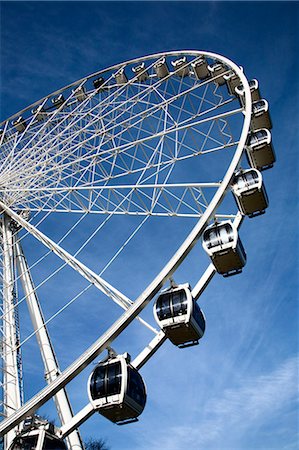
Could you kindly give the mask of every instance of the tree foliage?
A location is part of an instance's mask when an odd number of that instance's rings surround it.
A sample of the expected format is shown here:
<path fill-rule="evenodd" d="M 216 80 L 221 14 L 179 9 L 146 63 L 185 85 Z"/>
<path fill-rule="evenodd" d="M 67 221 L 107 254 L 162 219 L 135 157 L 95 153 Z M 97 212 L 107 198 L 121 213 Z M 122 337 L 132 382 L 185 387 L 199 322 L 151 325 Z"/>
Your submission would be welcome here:
<path fill-rule="evenodd" d="M 97 439 L 90 438 L 85 443 L 84 442 L 85 450 L 110 450 L 108 446 L 106 444 L 105 440 L 101 439 Z"/>

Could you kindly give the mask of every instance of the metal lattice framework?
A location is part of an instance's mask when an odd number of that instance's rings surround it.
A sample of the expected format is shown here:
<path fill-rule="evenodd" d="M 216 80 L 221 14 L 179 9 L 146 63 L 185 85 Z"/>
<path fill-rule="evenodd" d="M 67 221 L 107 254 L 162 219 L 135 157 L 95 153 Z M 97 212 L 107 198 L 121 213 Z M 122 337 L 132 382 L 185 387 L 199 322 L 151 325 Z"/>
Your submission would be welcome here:
<path fill-rule="evenodd" d="M 157 54 L 119 64 L 86 77 L 42 99 L 2 123 L 0 138 L 0 206 L 2 214 L 1 265 L 2 287 L 2 317 L 3 421 L 0 425 L 0 432 L 6 435 L 6 449 L 12 440 L 22 420 L 51 398 L 55 399 L 62 427 L 60 436 L 67 437 L 68 448 L 84 448 L 76 428 L 93 413 L 90 404 L 74 417 L 64 387 L 104 350 L 140 313 L 179 266 L 201 236 L 209 221 L 220 218 L 231 218 L 238 227 L 242 220 L 233 201 L 224 201 L 234 173 L 240 164 L 250 125 L 251 111 L 251 97 L 248 83 L 241 69 L 227 58 L 207 52 L 183 51 Z M 149 219 L 169 220 L 195 220 L 195 224 L 182 243 L 177 242 L 175 253 L 153 280 L 134 301 L 102 277 L 106 269 L 112 265 Z M 46 325 L 90 287 L 94 286 L 126 310 L 97 341 L 61 373 Z M 123 240 L 104 264 L 100 273 L 85 265 L 78 256 L 115 216 L 127 216 L 134 220 L 134 229 Z M 36 292 L 65 267 L 70 267 L 89 282 L 88 287 L 75 295 L 52 317 L 45 321 Z M 37 337 L 45 367 L 48 385 L 24 404 L 20 393 L 22 389 L 20 349 L 33 335 Z M 68 251 L 63 242 L 92 215 L 101 219 L 75 250 Z M 26 299 L 33 324 L 33 332 L 20 343 L 17 319 L 18 306 Z M 154 339 L 134 361 L 135 367 L 140 368 L 166 339 L 140 317 L 141 322 L 156 333 Z M 62 264 L 53 270 L 35 286 L 31 273 L 43 264 L 48 254 L 55 254 Z M 233 72 L 244 87 L 244 105 L 224 86 L 219 83 L 220 77 Z M 203 57 L 208 64 L 220 63 L 225 71 L 200 80 L 194 67 Z M 29 264 L 22 249 L 31 238 L 47 251 Z M 193 295 L 197 299 L 216 271 L 211 263 L 193 289 Z M 62 238 L 53 237 L 45 225 L 55 215 L 63 230 Z M 76 216 L 76 221 L 63 228 L 60 217 Z M 156 67 L 161 63 L 168 67 L 167 73 L 160 77 Z M 23 294 L 16 295 L 16 288 L 21 282 Z M 50 353 L 46 354 L 45 347 L 50 347 Z"/>

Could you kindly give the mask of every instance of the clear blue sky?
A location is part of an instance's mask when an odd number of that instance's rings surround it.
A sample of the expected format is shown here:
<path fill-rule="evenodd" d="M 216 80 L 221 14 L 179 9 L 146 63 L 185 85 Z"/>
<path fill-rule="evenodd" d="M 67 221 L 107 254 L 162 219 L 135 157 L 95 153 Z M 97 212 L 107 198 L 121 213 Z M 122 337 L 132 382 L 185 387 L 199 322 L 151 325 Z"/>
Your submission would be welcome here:
<path fill-rule="evenodd" d="M 241 232 L 248 256 L 248 262 L 243 274 L 228 280 L 216 275 L 200 300 L 207 319 L 207 333 L 199 346 L 180 351 L 167 342 L 142 370 L 148 391 L 148 403 L 139 423 L 125 427 L 116 427 L 97 414 L 81 428 L 84 436 L 103 437 L 113 450 L 194 450 L 294 449 L 298 448 L 298 283 L 297 245 L 298 215 L 298 3 L 294 2 L 1 2 L 1 121 L 41 97 L 77 79 L 113 64 L 136 57 L 161 51 L 190 49 L 205 50 L 223 54 L 243 67 L 248 78 L 258 78 L 264 98 L 268 98 L 273 124 L 273 140 L 278 160 L 274 168 L 265 174 L 265 181 L 270 199 L 270 206 L 266 214 L 252 221 L 246 221 Z M 92 330 L 88 317 L 94 313 L 91 295 L 90 303 L 82 303 L 72 316 L 65 316 L 53 330 L 59 358 L 63 368 L 99 334 L 95 324 Z M 142 245 L 152 271 L 150 275 L 136 272 L 134 261 L 130 260 L 125 274 L 129 277 L 127 283 L 110 274 L 111 279 L 134 299 L 155 273 L 155 263 L 159 249 L 150 245 L 150 230 L 146 230 L 148 241 Z M 140 339 L 148 336 L 137 325 L 116 348 L 121 351 L 138 352 Z M 76 410 L 86 402 L 85 385 L 90 368 L 69 388 Z M 182 281 L 196 281 L 196 254 L 190 267 L 181 268 Z M 27 391 L 35 392 L 40 381 L 26 381 Z M 32 377 L 38 364 L 32 357 L 28 370 Z M 99 317 L 99 328 L 104 327 L 109 318 L 107 314 Z M 52 313 L 51 304 L 44 304 L 46 317 Z M 54 293 L 58 299 L 62 294 L 58 283 Z M 50 405 L 41 411 L 54 416 Z M 66 352 L 64 345 L 66 339 L 73 339 Z M 111 315 L 115 318 L 120 311 L 111 307 Z M 164 250 L 169 242 L 166 238 L 161 244 Z M 56 221 L 55 225 L 58 235 L 60 225 Z M 141 252 L 136 252 L 137 262 Z"/>

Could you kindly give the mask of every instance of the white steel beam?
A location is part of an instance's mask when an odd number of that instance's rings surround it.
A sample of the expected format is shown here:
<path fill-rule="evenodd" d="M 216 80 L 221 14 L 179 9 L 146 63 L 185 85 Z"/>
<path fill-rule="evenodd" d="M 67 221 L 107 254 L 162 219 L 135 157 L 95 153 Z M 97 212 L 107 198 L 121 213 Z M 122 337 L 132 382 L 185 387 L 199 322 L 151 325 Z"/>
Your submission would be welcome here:
<path fill-rule="evenodd" d="M 7 214 L 32 235 L 58 256 L 66 263 L 97 288 L 114 301 L 125 310 L 134 303 L 122 293 L 107 282 L 101 277 L 95 273 L 76 258 L 69 253 L 49 238 L 39 230 L 10 208 L 0 201 L 0 208 L 7 212 Z M 156 334 L 156 331 L 153 327 L 141 318 L 137 317 L 140 322 Z"/>
<path fill-rule="evenodd" d="M 72 420 L 63 426 L 59 429 L 57 434 L 60 438 L 64 439 L 75 429 L 83 423 L 96 412 L 96 411 L 91 403 L 88 403 L 85 407 L 80 410 L 72 419 Z"/>
<path fill-rule="evenodd" d="M 48 331 L 46 327 L 40 304 L 36 293 L 35 288 L 25 256 L 20 243 L 16 238 L 15 247 L 19 274 L 26 299 L 29 312 L 38 343 L 45 369 L 45 380 L 49 383 L 55 379 L 60 373 L 60 369 Z M 73 416 L 72 410 L 66 390 L 62 388 L 54 397 L 56 407 L 60 420 L 63 425 L 71 420 Z M 74 430 L 68 437 L 68 446 L 70 450 L 82 450 L 84 447 L 81 439 L 78 430 Z"/>
<path fill-rule="evenodd" d="M 15 287 L 13 261 L 13 234 L 10 228 L 10 217 L 4 214 L 2 221 L 3 251 L 3 305 L 4 321 L 3 328 L 4 332 L 2 352 L 4 363 L 3 388 L 4 416 L 9 417 L 21 407 L 21 398 L 18 369 L 16 333 L 16 326 L 14 302 L 14 293 Z M 8 449 L 16 433 L 16 428 L 12 428 L 5 436 L 4 441 L 4 449 Z"/>

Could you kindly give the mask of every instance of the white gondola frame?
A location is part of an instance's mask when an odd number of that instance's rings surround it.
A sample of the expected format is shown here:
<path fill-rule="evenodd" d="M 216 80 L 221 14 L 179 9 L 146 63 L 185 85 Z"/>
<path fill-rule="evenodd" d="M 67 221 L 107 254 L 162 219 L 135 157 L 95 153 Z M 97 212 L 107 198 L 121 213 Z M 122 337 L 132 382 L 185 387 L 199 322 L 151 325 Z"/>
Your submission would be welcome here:
<path fill-rule="evenodd" d="M 259 129 L 265 128 L 270 130 L 272 128 L 272 124 L 269 112 L 269 105 L 267 100 L 263 99 L 260 99 L 256 101 L 253 101 L 252 106 L 251 128 L 251 129 L 255 131 Z M 259 107 L 257 109 L 257 107 L 259 103 Z"/>
<path fill-rule="evenodd" d="M 249 87 L 251 95 L 252 102 L 254 102 L 258 101 L 262 99 L 260 94 L 259 87 L 259 83 L 257 79 L 253 79 L 249 81 Z M 240 83 L 239 85 L 235 87 L 234 91 L 235 93 L 238 97 L 242 105 L 244 105 L 244 88 L 242 84 Z"/>
<path fill-rule="evenodd" d="M 246 254 L 241 241 L 239 237 L 238 230 L 230 220 L 226 220 L 216 224 L 215 223 L 207 227 L 203 234 L 202 243 L 203 248 L 211 259 L 218 273 L 219 273 L 226 277 L 232 275 L 236 274 L 241 272 L 246 263 Z M 212 246 L 209 248 L 206 241 L 205 236 L 208 231 L 216 227 L 219 228 L 227 226 L 228 225 L 230 227 L 232 232 L 230 236 L 233 239 L 229 239 L 228 242 L 219 242 L 218 245 Z M 234 261 L 238 263 L 238 267 L 236 267 L 226 270 L 223 269 L 223 266 L 226 266 L 229 259 L 233 259 Z M 220 240 L 220 234 L 219 237 Z"/>
<path fill-rule="evenodd" d="M 208 65 L 208 69 L 211 74 L 212 77 L 218 77 L 214 80 L 215 84 L 216 84 L 220 86 L 224 85 L 226 82 L 224 75 L 228 70 L 225 66 L 224 64 L 217 62 L 210 65 Z"/>
<path fill-rule="evenodd" d="M 156 321 L 159 326 L 173 344 L 178 346 L 181 348 L 188 346 L 197 344 L 199 339 L 203 336 L 205 329 L 202 329 L 198 322 L 195 319 L 194 314 L 195 304 L 196 302 L 192 295 L 189 283 L 184 283 L 162 291 L 153 306 L 153 314 Z M 183 290 L 186 295 L 186 301 L 187 313 L 174 316 L 172 311 L 171 317 L 164 319 L 160 319 L 157 312 L 157 303 L 160 297 L 165 294 L 172 294 Z M 205 324 L 206 321 L 203 311 L 199 308 Z M 183 342 L 182 335 L 186 336 L 185 342 Z M 186 338 L 189 334 L 189 339 Z M 170 309 L 172 306 L 170 303 Z"/>
<path fill-rule="evenodd" d="M 259 170 L 264 170 L 272 167 L 276 159 L 275 154 L 272 143 L 272 136 L 270 130 L 266 128 L 261 128 L 256 130 L 249 134 L 246 146 L 246 153 L 249 163 L 252 168 Z M 262 138 L 256 137 L 256 141 L 251 142 L 251 139 L 261 131 L 266 135 Z"/>
<path fill-rule="evenodd" d="M 91 382 L 95 369 L 90 375 L 88 379 L 87 387 L 89 400 L 95 410 L 102 415 L 115 423 L 121 424 L 123 421 L 113 421 L 104 413 L 108 411 L 108 415 L 112 408 L 120 409 L 124 406 L 127 406 L 138 414 L 133 419 L 125 421 L 126 423 L 138 420 L 137 417 L 142 413 L 144 406 L 142 407 L 133 399 L 127 393 L 129 385 L 128 371 L 130 366 L 132 370 L 139 372 L 130 364 L 130 357 L 127 352 L 123 354 L 115 356 L 98 364 L 97 368 L 100 364 L 103 368 L 116 363 L 120 363 L 120 370 L 121 378 L 120 383 L 121 385 L 119 394 L 106 395 L 97 399 L 93 399 L 91 393 Z M 145 394 L 145 400 L 147 396 L 146 384 L 140 374 L 139 375 L 143 383 Z"/>
<path fill-rule="evenodd" d="M 234 195 L 238 208 L 243 215 L 247 215 L 251 217 L 264 213 L 264 211 L 268 206 L 269 203 L 268 198 L 264 184 L 262 175 L 260 171 L 254 168 L 251 168 L 246 170 L 237 172 L 233 180 L 232 185 L 232 191 Z M 254 183 L 249 183 L 243 179 L 243 187 L 237 182 L 237 178 L 247 176 L 245 175 L 251 173 L 255 173 Z M 252 206 L 254 204 L 256 205 L 253 212 L 249 212 L 249 209 L 253 209 Z"/>

